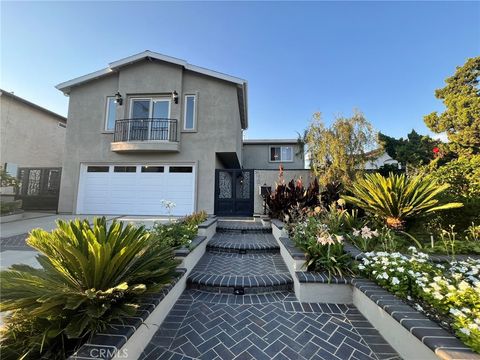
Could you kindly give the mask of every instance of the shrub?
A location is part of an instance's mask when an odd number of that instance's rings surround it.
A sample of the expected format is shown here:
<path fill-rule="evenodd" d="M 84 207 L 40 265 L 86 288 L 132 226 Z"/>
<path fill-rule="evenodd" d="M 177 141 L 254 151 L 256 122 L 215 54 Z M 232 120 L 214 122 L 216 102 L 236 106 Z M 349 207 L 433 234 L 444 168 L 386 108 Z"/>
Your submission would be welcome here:
<path fill-rule="evenodd" d="M 13 213 L 17 210 L 21 208 L 22 204 L 22 200 L 16 200 L 14 201 L 4 202 L 0 202 L 0 214 L 3 215 L 11 213 Z"/>
<path fill-rule="evenodd" d="M 18 179 L 8 174 L 5 169 L 1 168 L 0 169 L 0 187 L 8 187 L 12 186 L 15 188 L 17 188 L 19 183 Z"/>
<path fill-rule="evenodd" d="M 429 221 L 437 226 L 440 224 L 455 224 L 458 231 L 463 231 L 467 229 L 472 222 L 480 223 L 480 154 L 468 157 L 462 157 L 453 160 L 442 166 L 437 167 L 438 163 L 436 161 L 430 166 L 425 169 L 425 173 L 440 184 L 446 184 L 450 185 L 442 195 L 444 201 L 461 201 L 464 205 L 462 209 L 447 210 L 437 214 Z"/>
<path fill-rule="evenodd" d="M 343 246 L 343 236 L 331 233 L 326 225 L 322 223 L 319 219 L 312 217 L 305 222 L 298 224 L 295 228 L 293 236 L 293 240 L 296 246 L 305 251 L 307 257 L 306 268 L 310 271 L 318 271 L 327 273 L 330 281 L 331 277 L 335 275 L 339 276 L 343 276 L 352 274 L 351 262 L 351 258 L 348 254 L 344 253 Z"/>
<path fill-rule="evenodd" d="M 376 172 L 375 174 L 366 174 L 364 178 L 356 181 L 349 189 L 354 196 L 343 196 L 343 199 L 359 207 L 383 220 L 389 228 L 400 230 L 405 228 L 406 219 L 416 216 L 435 211 L 460 207 L 463 205 L 457 202 L 446 203 L 442 204 L 439 199 L 439 195 L 446 190 L 450 186 L 448 184 L 438 185 L 436 181 L 422 176 L 416 176 L 407 178 L 405 175 L 397 175 L 391 174 L 386 178 Z"/>
<path fill-rule="evenodd" d="M 315 207 L 315 206 L 319 205 L 319 185 L 316 178 L 305 190 L 305 188 L 301 179 L 296 180 L 292 179 L 287 185 L 283 180 L 282 175 L 280 175 L 279 181 L 276 186 L 275 190 L 266 198 L 266 202 L 270 215 L 274 218 L 287 222 L 292 219 L 292 213 L 299 209 Z"/>
<path fill-rule="evenodd" d="M 171 247 L 175 249 L 184 246 L 189 246 L 191 242 L 195 237 L 197 235 L 198 227 L 197 225 L 187 223 L 183 221 L 179 221 L 177 222 L 171 222 L 164 224 L 156 223 L 151 231 L 154 236 L 158 242 L 160 244 Z"/>
<path fill-rule="evenodd" d="M 194 213 L 185 217 L 183 220 L 183 222 L 189 225 L 192 225 L 197 226 L 203 222 L 208 218 L 206 211 L 202 210 L 202 211 Z"/>
<path fill-rule="evenodd" d="M 33 230 L 26 242 L 41 253 L 36 257 L 42 268 L 38 269 L 25 265 L 14 265 L 9 269 L 0 273 L 0 287 L 1 293 L 0 312 L 8 311 L 4 319 L 5 325 L 2 331 L 2 356 L 9 358 L 63 358 L 71 353 L 73 349 L 95 331 L 101 331 L 112 320 L 127 314 L 133 315 L 137 308 L 136 299 L 139 294 L 158 290 L 169 283 L 177 265 L 171 249 L 160 244 L 143 228 L 114 221 L 109 227 L 105 218 L 95 218 L 92 227 L 87 220 L 77 220 L 69 222 L 57 221 L 58 228 L 50 232 L 39 229 Z"/>
<path fill-rule="evenodd" d="M 397 253 L 367 253 L 358 268 L 365 275 L 376 282 L 381 286 L 401 297 L 415 303 L 414 307 L 446 325 L 451 325 L 452 330 L 462 341 L 476 352 L 480 352 L 480 261 L 472 260 L 448 263 L 444 265 L 428 262 L 428 255 L 418 252 L 412 247 L 412 257 L 408 257 Z"/>

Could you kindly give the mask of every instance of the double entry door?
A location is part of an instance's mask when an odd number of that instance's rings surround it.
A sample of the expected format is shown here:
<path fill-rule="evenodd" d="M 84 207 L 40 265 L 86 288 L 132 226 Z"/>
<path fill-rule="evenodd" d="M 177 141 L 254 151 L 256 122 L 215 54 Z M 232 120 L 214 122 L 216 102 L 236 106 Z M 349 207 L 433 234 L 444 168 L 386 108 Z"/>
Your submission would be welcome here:
<path fill-rule="evenodd" d="M 235 169 L 217 169 L 215 179 L 215 214 L 219 216 L 252 216 L 253 212 L 254 200 L 253 196 L 254 188 L 254 175 L 253 170 Z"/>
<path fill-rule="evenodd" d="M 129 140 L 132 141 L 140 141 L 159 140 L 170 141 L 176 132 L 176 122 L 170 119 L 171 98 L 132 98 L 130 106 L 130 113 Z"/>

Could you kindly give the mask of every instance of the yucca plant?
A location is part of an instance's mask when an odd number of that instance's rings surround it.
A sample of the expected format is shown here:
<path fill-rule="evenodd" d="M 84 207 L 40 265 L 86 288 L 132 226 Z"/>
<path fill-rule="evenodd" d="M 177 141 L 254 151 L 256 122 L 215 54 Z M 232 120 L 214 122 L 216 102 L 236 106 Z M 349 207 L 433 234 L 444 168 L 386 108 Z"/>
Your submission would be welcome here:
<path fill-rule="evenodd" d="M 356 181 L 348 189 L 354 196 L 341 196 L 347 201 L 382 219 L 390 229 L 403 230 L 408 218 L 436 211 L 461 207 L 463 203 L 453 202 L 442 204 L 438 196 L 450 186 L 448 184 L 440 185 L 431 178 L 420 176 L 406 177 L 404 174 L 398 175 L 390 173 L 387 178 L 377 173 L 367 174 L 363 178 Z"/>
<path fill-rule="evenodd" d="M 125 314 L 134 314 L 137 307 L 136 300 L 140 293 L 158 290 L 169 283 L 177 265 L 171 248 L 161 245 L 144 228 L 115 221 L 108 227 L 105 218 L 95 218 L 92 225 L 86 219 L 67 222 L 59 220 L 57 229 L 50 232 L 39 229 L 33 230 L 27 240 L 28 244 L 40 252 L 37 258 L 41 268 L 35 268 L 25 265 L 14 265 L 9 269 L 0 273 L 0 288 L 1 292 L 0 311 L 6 312 L 5 325 L 2 331 L 2 356 L 17 358 L 24 356 L 28 358 L 63 358 L 76 345 L 95 331 L 103 330 L 108 322 Z"/>

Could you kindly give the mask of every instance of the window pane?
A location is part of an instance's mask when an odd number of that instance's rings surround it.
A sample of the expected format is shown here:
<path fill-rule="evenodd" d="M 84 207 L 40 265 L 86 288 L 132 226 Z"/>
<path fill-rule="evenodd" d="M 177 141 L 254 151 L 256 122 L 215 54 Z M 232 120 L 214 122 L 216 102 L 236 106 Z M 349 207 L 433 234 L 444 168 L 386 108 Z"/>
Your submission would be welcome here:
<path fill-rule="evenodd" d="M 135 173 L 136 171 L 136 166 L 115 166 L 114 168 L 114 172 Z"/>
<path fill-rule="evenodd" d="M 132 118 L 149 118 L 149 116 L 150 100 L 133 100 L 132 103 Z"/>
<path fill-rule="evenodd" d="M 164 167 L 162 166 L 142 166 L 141 171 L 141 172 L 146 173 L 158 172 L 163 173 L 164 171 Z"/>
<path fill-rule="evenodd" d="M 115 129 L 116 111 L 116 107 L 115 98 L 111 97 L 107 97 L 106 121 L 106 130 L 113 130 Z"/>
<path fill-rule="evenodd" d="M 169 112 L 170 102 L 166 100 L 157 100 L 153 102 L 153 106 L 152 117 L 154 118 L 158 118 L 165 119 L 169 118 Z"/>
<path fill-rule="evenodd" d="M 270 150 L 270 161 L 280 161 L 280 147 L 271 147 Z"/>
<path fill-rule="evenodd" d="M 190 130 L 194 129 L 195 113 L 195 97 L 193 96 L 186 96 L 185 111 L 185 129 Z"/>
<path fill-rule="evenodd" d="M 109 166 L 88 166 L 87 168 L 87 172 L 109 172 Z"/>
<path fill-rule="evenodd" d="M 169 172 L 172 173 L 191 173 L 192 171 L 192 167 L 186 167 L 172 166 L 169 168 Z"/>
<path fill-rule="evenodd" d="M 292 161 L 293 157 L 292 156 L 292 147 L 282 147 L 282 161 Z"/>

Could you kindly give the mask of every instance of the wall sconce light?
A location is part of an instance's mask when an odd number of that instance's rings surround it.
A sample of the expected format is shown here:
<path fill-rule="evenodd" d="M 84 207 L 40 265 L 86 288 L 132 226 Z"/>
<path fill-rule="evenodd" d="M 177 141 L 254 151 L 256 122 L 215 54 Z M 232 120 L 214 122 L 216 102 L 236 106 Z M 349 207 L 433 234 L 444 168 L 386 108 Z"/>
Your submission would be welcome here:
<path fill-rule="evenodd" d="M 116 103 L 121 106 L 123 104 L 123 100 L 122 96 L 118 91 L 115 95 L 115 103 Z"/>
<path fill-rule="evenodd" d="M 178 94 L 176 90 L 175 89 L 172 93 L 172 99 L 176 105 L 177 103 L 178 105 Z"/>

